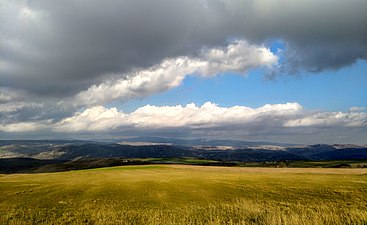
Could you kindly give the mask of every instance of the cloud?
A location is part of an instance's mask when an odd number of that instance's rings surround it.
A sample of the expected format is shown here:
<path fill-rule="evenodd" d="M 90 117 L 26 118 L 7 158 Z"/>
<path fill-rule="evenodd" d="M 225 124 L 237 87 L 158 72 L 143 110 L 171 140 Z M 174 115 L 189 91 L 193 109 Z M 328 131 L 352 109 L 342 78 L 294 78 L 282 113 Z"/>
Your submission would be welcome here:
<path fill-rule="evenodd" d="M 226 6 L 233 14 L 236 18 L 236 22 L 243 21 L 237 27 L 247 39 L 256 42 L 272 39 L 280 39 L 285 41 L 286 45 L 286 49 L 284 53 L 284 63 L 278 72 L 283 73 L 295 73 L 300 70 L 304 70 L 314 72 L 319 72 L 325 70 L 335 70 L 354 63 L 359 59 L 367 60 L 367 40 L 366 36 L 367 30 L 367 17 L 366 13 L 367 7 L 367 2 L 358 0 L 347 1 L 339 0 L 326 0 L 322 1 L 312 0 L 300 0 L 296 1 L 290 0 L 231 0 L 224 1 Z"/>
<path fill-rule="evenodd" d="M 353 112 L 357 112 L 366 110 L 366 107 L 362 107 L 354 106 L 350 108 L 350 111 Z"/>
<path fill-rule="evenodd" d="M 71 131 L 99 131 L 103 130 L 114 129 L 121 125 L 124 121 L 125 114 L 118 112 L 116 108 L 107 109 L 101 106 L 97 106 L 85 110 L 82 112 L 76 113 L 73 117 L 66 118 L 56 124 L 55 125 L 55 130 L 58 131 L 70 132 Z"/>
<path fill-rule="evenodd" d="M 246 129 L 251 130 L 255 128 L 272 128 L 274 133 L 278 129 L 282 129 L 290 127 L 367 127 L 367 114 L 351 112 L 346 113 L 338 112 L 321 112 L 315 113 L 309 112 L 305 112 L 300 104 L 296 103 L 276 104 L 268 104 L 258 108 L 252 108 L 243 106 L 221 107 L 208 101 L 200 107 L 192 103 L 185 106 L 158 106 L 146 105 L 129 114 L 121 113 L 115 108 L 107 108 L 100 106 L 93 107 L 78 113 L 55 124 L 54 128 L 58 131 L 68 132 L 89 131 L 107 131 L 111 129 L 118 129 L 122 128 L 135 129 L 143 128 L 148 129 L 182 128 L 197 129 L 202 130 L 215 128 Z"/>
<path fill-rule="evenodd" d="M 0 8 L 0 63 L 0 77 L 2 84 L 11 87 L 25 89 L 32 93 L 40 95 L 48 94 L 52 96 L 71 96 L 95 83 L 100 83 L 105 79 L 106 74 L 128 72 L 135 68 L 144 68 L 158 63 L 165 58 L 170 58 L 182 55 L 188 56 L 194 54 L 204 46 L 211 46 L 223 44 L 226 39 L 224 32 L 215 27 L 222 23 L 219 8 L 207 7 L 199 1 L 159 0 L 153 3 L 147 0 L 139 1 L 111 1 L 107 2 L 93 1 L 76 1 L 70 0 L 61 2 L 33 1 L 2 1 Z"/>
<path fill-rule="evenodd" d="M 310 112 L 304 111 L 302 106 L 297 103 L 273 104 L 267 104 L 258 108 L 252 108 L 244 106 L 222 107 L 210 102 L 207 102 L 200 106 L 196 106 L 193 102 L 184 106 L 180 105 L 172 106 L 158 106 L 148 105 L 141 107 L 130 113 L 125 113 L 114 108 L 106 108 L 102 106 L 95 106 L 76 113 L 74 115 L 53 123 L 49 120 L 41 120 L 37 122 L 30 122 L 1 124 L 1 130 L 7 132 L 20 132 L 32 130 L 41 130 L 46 128 L 46 126 L 57 132 L 87 132 L 106 131 L 124 129 L 150 129 L 155 130 L 171 128 L 188 129 L 196 130 L 227 129 L 271 129 L 276 133 L 276 129 L 306 127 L 318 128 L 357 127 L 367 127 L 367 114 L 363 112 Z"/>
<path fill-rule="evenodd" d="M 108 80 L 98 85 L 91 86 L 88 90 L 80 92 L 73 101 L 75 105 L 88 105 L 103 104 L 117 99 L 125 101 L 140 97 L 148 96 L 157 93 L 165 91 L 178 86 L 187 75 L 193 75 L 207 77 L 214 76 L 223 72 L 235 72 L 245 74 L 249 69 L 261 67 L 271 67 L 277 63 L 277 57 L 268 49 L 262 46 L 253 46 L 242 40 L 237 40 L 225 47 L 219 48 L 204 49 L 195 57 L 189 57 L 183 56 L 175 58 L 167 58 L 160 63 L 147 69 L 137 70 L 127 74 L 115 75 L 122 78 L 115 80 Z"/>
<path fill-rule="evenodd" d="M 282 39 L 286 44 L 284 64 L 280 65 L 279 73 L 295 72 L 300 69 L 317 72 L 324 70 L 341 68 L 367 57 L 367 14 L 367 2 L 359 0 L 297 0 L 231 0 L 227 1 L 217 0 L 160 0 L 153 2 L 148 0 L 138 1 L 131 0 L 121 1 L 81 1 L 71 0 L 52 2 L 41 0 L 30 1 L 22 0 L 3 0 L 0 6 L 0 86 L 24 90 L 35 95 L 63 98 L 72 96 L 96 84 L 100 84 L 111 78 L 113 74 L 130 74 L 136 68 L 149 68 L 167 59 L 174 59 L 180 56 L 192 58 L 204 47 L 210 48 L 224 45 L 235 38 L 248 40 L 251 45 L 259 45 L 273 39 Z"/>
<path fill-rule="evenodd" d="M 3 103 L 5 103 L 13 101 L 19 101 L 24 95 L 25 94 L 21 92 L 23 91 L 9 89 L 7 88 L 0 88 L 0 104 Z"/>
<path fill-rule="evenodd" d="M 4 93 L 0 93 L 0 102 L 7 102 L 11 100 L 12 99 L 11 96 L 8 95 Z"/>
<path fill-rule="evenodd" d="M 167 106 L 158 107 L 149 105 L 139 108 L 134 112 L 129 115 L 130 122 L 137 127 L 152 128 L 159 128 L 163 126 L 172 127 L 187 127 L 195 129 L 229 126 L 233 127 L 245 125 L 252 125 L 258 123 L 269 123 L 265 120 L 272 117 L 279 118 L 292 115 L 298 112 L 302 107 L 297 103 L 292 103 L 268 105 L 255 109 L 243 106 L 235 106 L 228 108 L 219 106 L 210 102 L 207 102 L 199 107 L 192 103 L 185 106 L 184 107 L 180 105 L 171 107 Z"/>
<path fill-rule="evenodd" d="M 100 106 L 89 108 L 82 112 L 77 113 L 73 116 L 62 120 L 54 125 L 56 131 L 70 132 L 87 131 L 104 131 L 112 129 L 125 128 L 133 129 L 135 128 L 154 129 L 177 128 L 205 129 L 228 126 L 234 127 L 239 126 L 241 127 L 250 125 L 255 126 L 275 123 L 279 124 L 278 120 L 282 120 L 287 117 L 299 113 L 302 108 L 298 103 L 275 104 L 273 105 L 268 104 L 256 109 L 243 106 L 235 106 L 228 108 L 219 106 L 210 102 L 207 102 L 200 107 L 192 103 L 185 106 L 178 105 L 176 106 L 157 106 L 147 105 L 139 108 L 135 111 L 129 114 L 117 111 L 116 108 L 107 108 Z"/>
<path fill-rule="evenodd" d="M 0 131 L 7 132 L 22 132 L 37 131 L 42 130 L 47 128 L 47 127 L 44 123 L 44 121 L 40 121 L 36 122 L 24 122 L 14 123 L 4 124 L 0 124 Z"/>
<path fill-rule="evenodd" d="M 0 131 L 3 135 L 10 134 L 19 134 L 27 132 L 37 132 L 41 134 L 61 137 L 65 136 L 75 138 L 92 136 L 97 134 L 100 138 L 104 137 L 108 138 L 134 135 L 141 136 L 160 136 L 194 138 L 246 139 L 255 140 L 300 143 L 361 143 L 367 128 L 367 112 L 318 112 L 306 111 L 299 103 L 269 104 L 256 108 L 242 106 L 222 107 L 209 101 L 200 106 L 193 103 L 185 105 L 163 106 L 145 105 L 130 113 L 125 113 L 114 107 L 108 108 L 101 106 L 94 106 L 57 121 L 53 120 L 37 120 L 30 122 L 8 123 L 0 124 Z"/>
<path fill-rule="evenodd" d="M 32 108 L 43 107 L 43 104 L 39 103 L 31 102 L 9 102 L 1 104 L 0 105 L 0 113 L 10 113 L 15 112 L 22 109 L 27 108 Z"/>
<path fill-rule="evenodd" d="M 288 127 L 344 127 L 362 127 L 367 126 L 367 114 L 360 112 L 349 112 L 345 113 L 341 112 L 320 112 L 322 113 L 317 113 L 303 117 L 287 121 L 284 125 Z"/>

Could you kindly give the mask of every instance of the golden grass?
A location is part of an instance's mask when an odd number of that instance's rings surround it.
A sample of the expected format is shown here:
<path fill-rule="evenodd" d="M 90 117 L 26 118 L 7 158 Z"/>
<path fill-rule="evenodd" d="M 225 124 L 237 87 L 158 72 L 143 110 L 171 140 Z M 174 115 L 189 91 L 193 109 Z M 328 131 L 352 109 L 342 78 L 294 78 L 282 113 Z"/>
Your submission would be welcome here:
<path fill-rule="evenodd" d="M 0 175 L 0 224 L 167 224 L 367 224 L 367 169 L 320 169 L 314 168 L 306 169 L 214 167 L 171 165 L 152 165 L 150 166 L 129 166 L 57 173 Z"/>

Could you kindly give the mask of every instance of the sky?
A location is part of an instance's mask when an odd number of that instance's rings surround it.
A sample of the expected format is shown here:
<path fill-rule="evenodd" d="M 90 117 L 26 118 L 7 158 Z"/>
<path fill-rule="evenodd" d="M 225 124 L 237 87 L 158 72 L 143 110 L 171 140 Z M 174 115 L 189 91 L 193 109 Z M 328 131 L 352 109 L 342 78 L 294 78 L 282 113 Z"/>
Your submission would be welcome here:
<path fill-rule="evenodd" d="M 255 0 L 140 0 L 113 0 L 109 1 L 83 0 L 48 1 L 43 0 L 0 0 L 0 139 L 77 139 L 118 138 L 136 136 L 149 136 L 183 138 L 232 139 L 306 144 L 325 143 L 344 143 L 367 144 L 367 1 L 363 0 Z"/>

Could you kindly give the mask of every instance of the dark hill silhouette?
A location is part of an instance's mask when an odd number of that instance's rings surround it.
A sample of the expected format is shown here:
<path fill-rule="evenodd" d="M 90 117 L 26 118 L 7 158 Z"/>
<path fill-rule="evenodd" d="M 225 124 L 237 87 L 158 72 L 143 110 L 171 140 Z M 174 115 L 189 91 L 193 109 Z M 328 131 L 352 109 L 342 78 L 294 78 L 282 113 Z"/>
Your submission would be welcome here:
<path fill-rule="evenodd" d="M 8 140 L 4 141 L 0 141 L 0 173 L 34 171 L 42 167 L 44 171 L 61 171 L 79 168 L 93 168 L 114 165 L 128 165 L 127 160 L 131 163 L 143 163 L 135 159 L 148 158 L 161 158 L 176 159 L 189 158 L 207 160 L 213 160 L 221 166 L 224 162 L 231 166 L 233 162 L 266 162 L 295 161 L 354 160 L 367 159 L 367 149 L 365 146 L 345 145 L 323 145 L 325 144 L 300 146 L 290 145 L 279 145 L 275 146 L 269 145 L 262 145 L 254 146 L 250 145 L 238 146 L 241 142 L 228 140 L 223 143 L 219 140 L 203 141 L 197 138 L 194 143 L 205 143 L 211 145 L 180 145 L 148 143 L 144 145 L 131 145 L 106 142 L 45 140 L 23 141 L 14 141 Z M 229 146 L 223 144 L 234 144 Z M 162 160 L 163 163 L 170 162 Z"/>

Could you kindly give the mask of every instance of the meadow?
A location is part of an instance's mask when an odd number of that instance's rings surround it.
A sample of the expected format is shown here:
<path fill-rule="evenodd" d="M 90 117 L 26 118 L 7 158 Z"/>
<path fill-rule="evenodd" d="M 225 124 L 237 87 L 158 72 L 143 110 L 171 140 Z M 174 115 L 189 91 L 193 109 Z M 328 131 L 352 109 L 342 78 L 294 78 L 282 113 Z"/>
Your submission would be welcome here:
<path fill-rule="evenodd" d="M 0 224 L 293 224 L 367 224 L 367 169 L 353 168 L 267 168 L 213 167 L 182 165 L 141 165 L 139 166 L 125 166 L 53 173 L 29 174 L 0 174 Z"/>

